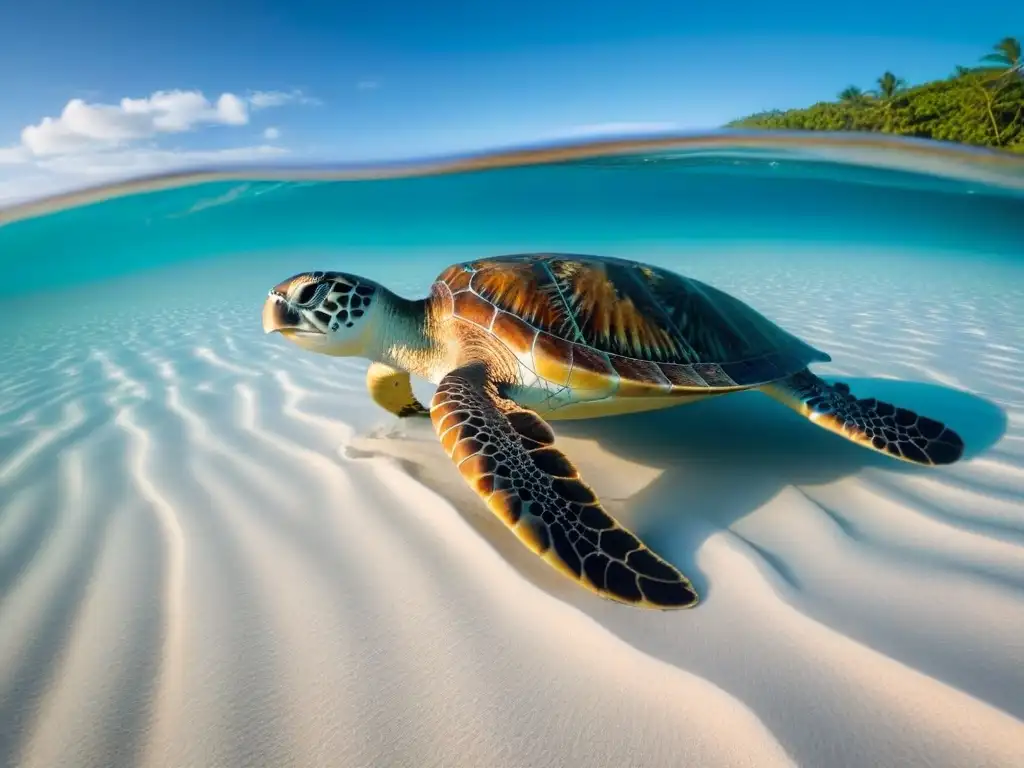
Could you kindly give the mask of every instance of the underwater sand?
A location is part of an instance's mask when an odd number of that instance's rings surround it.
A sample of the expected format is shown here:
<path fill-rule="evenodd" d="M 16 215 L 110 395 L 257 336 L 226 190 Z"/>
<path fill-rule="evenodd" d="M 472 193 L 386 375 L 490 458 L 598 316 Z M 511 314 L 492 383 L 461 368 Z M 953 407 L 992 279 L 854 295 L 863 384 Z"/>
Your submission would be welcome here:
<path fill-rule="evenodd" d="M 415 766 L 1015 766 L 1024 746 L 1024 199 L 905 189 L 905 207 L 885 212 L 868 184 L 821 188 L 804 176 L 786 239 L 762 232 L 782 204 L 753 193 L 720 212 L 715 243 L 692 229 L 715 224 L 685 216 L 674 241 L 641 214 L 598 236 L 574 229 L 599 203 L 558 217 L 547 210 L 486 236 L 455 219 L 479 198 L 450 196 L 449 219 L 357 232 L 330 216 L 324 186 L 294 188 L 321 224 L 315 235 L 294 210 L 269 224 L 244 207 L 252 192 L 209 207 L 224 191 L 193 188 L 115 201 L 0 227 L 5 282 L 0 357 L 0 766 Z M 968 443 L 964 461 L 938 470 L 912 467 L 848 444 L 754 391 L 647 415 L 553 424 L 559 441 L 612 513 L 692 578 L 704 600 L 694 611 L 648 612 L 604 601 L 574 585 L 525 549 L 465 486 L 426 422 L 401 423 L 373 405 L 364 388 L 365 361 L 317 357 L 260 332 L 260 305 L 268 287 L 299 270 L 338 268 L 372 276 L 412 296 L 453 259 L 544 247 L 644 258 L 727 290 L 834 357 L 815 371 L 848 382 L 858 396 L 876 396 L 950 423 Z M 948 212 L 986 204 L 996 210 L 983 232 Z M 674 199 L 681 213 L 709 195 L 686 187 Z M 273 225 L 299 244 L 263 248 Z M 229 235 L 239 240 L 232 255 L 217 255 Z M 870 190 L 860 204 L 828 201 Z M 143 227 L 140 210 L 165 223 Z M 811 244 L 797 236 L 819 223 Z"/>

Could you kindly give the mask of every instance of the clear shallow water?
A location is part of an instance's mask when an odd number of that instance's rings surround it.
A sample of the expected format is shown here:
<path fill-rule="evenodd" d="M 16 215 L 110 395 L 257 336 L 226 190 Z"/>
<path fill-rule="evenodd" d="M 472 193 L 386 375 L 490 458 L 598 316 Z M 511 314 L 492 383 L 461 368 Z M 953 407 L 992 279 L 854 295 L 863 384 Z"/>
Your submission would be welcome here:
<path fill-rule="evenodd" d="M 0 719 L 0 764 L 130 766 L 164 753 L 172 764 L 315 764 L 327 752 L 348 765 L 401 764 L 388 749 L 435 757 L 410 764 L 511 765 L 508 748 L 487 736 L 514 728 L 531 735 L 517 756 L 528 765 L 565 765 L 565 738 L 534 718 L 538 680 L 560 714 L 607 733 L 621 725 L 639 734 L 615 760 L 595 754 L 589 764 L 675 765 L 695 728 L 671 717 L 653 726 L 641 686 L 644 666 L 596 692 L 570 676 L 579 648 L 601 645 L 594 626 L 620 641 L 613 653 L 653 664 L 666 701 L 691 698 L 672 676 L 681 670 L 713 684 L 753 712 L 771 736 L 752 753 L 764 759 L 773 743 L 801 765 L 1001 764 L 997 737 L 1023 718 L 1024 661 L 1019 642 L 1024 606 L 1024 204 L 1012 167 L 976 166 L 973 156 L 939 167 L 910 150 L 873 156 L 719 145 L 454 174 L 354 181 L 226 179 L 136 194 L 13 221 L 0 228 Z M 401 441 L 373 439 L 371 429 L 393 426 L 364 393 L 364 361 L 319 359 L 260 333 L 260 306 L 268 287 L 300 269 L 339 269 L 367 275 L 414 296 L 450 261 L 533 250 L 610 254 L 657 263 L 726 289 L 834 357 L 820 372 L 954 425 L 969 445 L 965 462 L 925 474 L 844 443 L 750 393 L 655 415 L 556 426 L 615 513 L 693 577 L 707 602 L 694 613 L 635 616 L 570 591 L 473 512 L 479 504 L 446 486 L 430 432 Z M 397 456 L 450 507 L 430 506 L 423 487 L 398 494 L 409 477 L 384 474 L 373 455 Z M 511 565 L 474 593 L 461 591 L 488 553 Z M 569 643 L 546 632 L 580 614 L 593 620 Z M 533 624 L 538 595 L 555 596 L 560 612 Z M 529 681 L 531 706 L 509 709 L 517 681 Z M 487 725 L 452 702 L 463 698 L 501 720 Z M 400 704 L 402 676 L 416 681 L 415 704 Z M 620 489 L 634 475 L 655 478 L 641 488 Z M 449 748 L 434 732 L 467 734 Z M 584 676 L 602 681 L 602 666 L 594 662 Z M 725 763 L 699 754 L 689 764 Z M 471 678 L 505 682 L 473 688 Z M 440 686 L 455 699 L 431 699 Z"/>
<path fill-rule="evenodd" d="M 71 281 L 100 279 L 193 259 L 209 260 L 231 255 L 294 252 L 344 253 L 345 260 L 364 258 L 375 264 L 421 262 L 428 253 L 439 269 L 449 260 L 438 252 L 460 253 L 573 249 L 598 252 L 686 247 L 705 249 L 768 246 L 894 248 L 1016 259 L 1024 253 L 1024 162 L 1010 156 L 1003 162 L 979 162 L 973 152 L 936 159 L 885 145 L 870 152 L 840 144 L 835 147 L 808 147 L 803 154 L 790 147 L 719 146 L 577 159 L 557 164 L 535 164 L 462 173 L 383 178 L 368 170 L 361 181 L 257 181 L 243 178 L 194 184 L 142 194 L 130 194 L 21 221 L 0 228 L 0 296 L 52 289 Z M 0 219 L 22 215 L 16 208 Z"/>

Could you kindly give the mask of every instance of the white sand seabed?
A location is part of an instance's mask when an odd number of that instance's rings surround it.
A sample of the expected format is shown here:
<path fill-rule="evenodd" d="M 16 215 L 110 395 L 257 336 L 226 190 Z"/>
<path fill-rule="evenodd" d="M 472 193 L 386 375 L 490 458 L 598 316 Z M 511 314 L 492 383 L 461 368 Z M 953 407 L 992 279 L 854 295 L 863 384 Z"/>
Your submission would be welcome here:
<path fill-rule="evenodd" d="M 613 513 L 692 577 L 705 599 L 695 611 L 649 613 L 603 601 L 569 582 L 525 549 L 464 485 L 425 422 L 402 424 L 372 406 L 362 384 L 366 363 L 313 356 L 259 331 L 260 290 L 287 275 L 254 266 L 245 289 L 221 285 L 207 295 L 187 272 L 134 277 L 134 301 L 116 284 L 44 303 L 8 302 L 0 321 L 11 337 L 0 356 L 0 767 L 184 766 L 636 766 L 1015 766 L 1024 750 L 1024 272 L 1017 266 L 997 279 L 976 264 L 946 262 L 942 269 L 890 268 L 829 260 L 828 272 L 766 261 L 760 273 L 712 263 L 686 270 L 733 292 L 835 357 L 821 372 L 850 381 L 858 394 L 877 395 L 952 423 L 969 443 L 968 459 L 947 469 L 919 471 L 843 442 L 755 392 L 637 417 L 554 424 L 559 440 Z"/>

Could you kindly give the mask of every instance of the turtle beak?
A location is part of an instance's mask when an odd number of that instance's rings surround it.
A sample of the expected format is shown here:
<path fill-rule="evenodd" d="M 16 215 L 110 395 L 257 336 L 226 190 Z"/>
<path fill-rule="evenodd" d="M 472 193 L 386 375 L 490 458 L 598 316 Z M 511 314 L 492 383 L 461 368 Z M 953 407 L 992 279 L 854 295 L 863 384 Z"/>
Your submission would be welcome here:
<path fill-rule="evenodd" d="M 275 292 L 271 292 L 266 298 L 262 311 L 262 323 L 264 332 L 268 334 L 299 326 L 301 319 L 298 311 L 291 307 L 286 300 Z"/>
<path fill-rule="evenodd" d="M 323 337 L 323 332 L 307 321 L 301 312 L 290 304 L 276 288 L 269 293 L 264 303 L 262 311 L 262 325 L 265 333 L 281 332 L 286 337 L 314 335 Z"/>

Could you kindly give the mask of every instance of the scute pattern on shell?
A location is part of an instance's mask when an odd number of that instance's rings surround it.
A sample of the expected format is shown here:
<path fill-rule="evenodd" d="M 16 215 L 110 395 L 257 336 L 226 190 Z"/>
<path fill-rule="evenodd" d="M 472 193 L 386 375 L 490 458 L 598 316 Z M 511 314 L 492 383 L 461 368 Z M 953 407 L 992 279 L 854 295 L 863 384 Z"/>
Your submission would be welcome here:
<path fill-rule="evenodd" d="M 708 285 L 659 268 L 627 260 L 569 254 L 522 254 L 477 260 L 451 266 L 437 278 L 452 294 L 454 314 L 490 331 L 517 353 L 533 352 L 538 373 L 546 366 L 555 375 L 571 378 L 574 371 L 636 383 L 666 391 L 676 388 L 726 388 L 752 386 L 785 377 L 816 361 L 828 361 L 830 357 L 797 339 L 740 301 Z"/>

